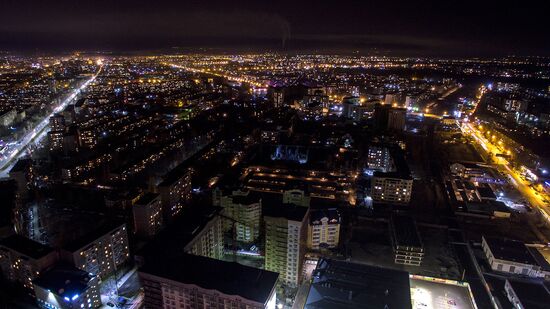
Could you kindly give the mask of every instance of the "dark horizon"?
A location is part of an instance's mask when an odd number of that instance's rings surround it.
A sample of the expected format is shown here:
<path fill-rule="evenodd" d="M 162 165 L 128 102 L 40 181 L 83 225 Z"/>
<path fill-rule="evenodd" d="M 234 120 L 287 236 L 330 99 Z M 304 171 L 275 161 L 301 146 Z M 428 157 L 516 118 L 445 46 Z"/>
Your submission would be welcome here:
<path fill-rule="evenodd" d="M 548 27 L 541 4 L 531 1 L 506 6 L 495 1 L 480 4 L 473 1 L 424 2 L 338 1 L 324 1 L 320 3 L 295 3 L 283 0 L 272 3 L 210 1 L 206 4 L 194 1 L 184 3 L 175 1 L 118 1 L 114 3 L 107 1 L 82 1 L 75 3 L 65 0 L 61 0 L 54 3 L 6 1 L 0 13 L 0 50 L 34 52 L 66 52 L 75 50 L 124 52 L 133 51 L 170 50 L 173 46 L 190 49 L 212 48 L 230 51 L 320 52 L 351 53 L 409 56 L 482 56 L 529 55 L 550 56 L 550 42 L 544 39 Z"/>

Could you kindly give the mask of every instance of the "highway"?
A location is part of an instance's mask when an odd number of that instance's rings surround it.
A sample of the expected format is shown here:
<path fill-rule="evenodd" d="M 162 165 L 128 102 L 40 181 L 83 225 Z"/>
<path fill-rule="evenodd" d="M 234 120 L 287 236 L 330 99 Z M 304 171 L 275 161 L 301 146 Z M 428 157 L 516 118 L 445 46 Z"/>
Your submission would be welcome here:
<path fill-rule="evenodd" d="M 84 83 L 74 90 L 54 108 L 52 112 L 44 117 L 36 126 L 19 140 L 17 141 L 8 141 L 12 145 L 6 154 L 4 158 L 0 160 L 0 178 L 7 177 L 10 170 L 15 164 L 17 160 L 25 155 L 25 151 L 24 151 L 31 142 L 38 142 L 44 138 L 47 132 L 46 128 L 48 127 L 50 117 L 63 110 L 76 99 L 79 93 L 90 85 L 94 81 L 101 70 L 101 67 L 96 74 L 87 79 Z"/>
<path fill-rule="evenodd" d="M 222 77 L 228 80 L 232 81 L 236 81 L 242 83 L 247 83 L 260 88 L 267 87 L 267 85 L 265 85 L 246 77 L 238 77 L 206 70 L 202 69 L 197 69 L 180 65 L 174 64 L 172 64 L 164 63 L 174 68 L 177 68 L 192 72 L 194 73 L 198 73 Z"/>

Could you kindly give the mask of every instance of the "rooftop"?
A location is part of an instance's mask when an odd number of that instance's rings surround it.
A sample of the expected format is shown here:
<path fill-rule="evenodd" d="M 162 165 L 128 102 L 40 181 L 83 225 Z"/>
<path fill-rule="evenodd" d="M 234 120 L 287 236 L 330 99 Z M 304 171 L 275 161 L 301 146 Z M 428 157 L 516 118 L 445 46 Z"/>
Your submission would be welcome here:
<path fill-rule="evenodd" d="M 310 213 L 310 224 L 315 225 L 321 224 L 321 222 L 320 222 L 323 218 L 327 218 L 329 223 L 340 223 L 341 219 L 340 214 L 337 209 L 333 208 L 329 208 L 331 209 L 319 209 L 311 210 Z"/>
<path fill-rule="evenodd" d="M 527 249 L 524 243 L 519 241 L 501 238 L 492 238 L 483 236 L 491 252 L 496 259 L 504 260 L 531 265 L 538 265 L 536 261 Z"/>
<path fill-rule="evenodd" d="M 318 262 L 317 269 L 313 272 L 312 283 L 306 303 L 305 309 L 325 308 L 336 309 L 359 308 L 412 308 L 411 301 L 409 274 L 403 271 L 381 268 L 367 265 L 327 259 L 322 259 Z"/>
<path fill-rule="evenodd" d="M 88 283 L 93 277 L 87 272 L 68 265 L 59 265 L 44 273 L 38 278 L 34 280 L 34 284 L 47 290 L 64 298 L 66 297 L 71 299 L 76 298 L 81 294 L 86 292 L 89 287 Z"/>
<path fill-rule="evenodd" d="M 269 299 L 278 279 L 278 273 L 250 267 L 233 262 L 227 262 L 210 258 L 186 254 L 176 256 L 158 255 L 156 260 L 149 260 L 140 270 L 140 272 L 187 284 L 193 284 L 205 289 L 216 290 L 227 295 L 237 295 L 250 300 L 260 303 L 265 304 Z"/>
<path fill-rule="evenodd" d="M 0 246 L 3 246 L 27 256 L 35 259 L 39 259 L 53 252 L 52 248 L 25 237 L 16 234 L 0 240 Z"/>
<path fill-rule="evenodd" d="M 509 280 L 508 282 L 524 307 L 524 308 L 535 309 L 539 309 L 548 308 L 548 304 L 550 304 L 550 293 L 548 289 L 541 283 L 518 281 L 513 281 Z"/>
<path fill-rule="evenodd" d="M 153 200 L 159 196 L 159 194 L 157 193 L 146 192 L 136 203 L 136 204 L 141 205 L 146 205 L 153 201 Z"/>

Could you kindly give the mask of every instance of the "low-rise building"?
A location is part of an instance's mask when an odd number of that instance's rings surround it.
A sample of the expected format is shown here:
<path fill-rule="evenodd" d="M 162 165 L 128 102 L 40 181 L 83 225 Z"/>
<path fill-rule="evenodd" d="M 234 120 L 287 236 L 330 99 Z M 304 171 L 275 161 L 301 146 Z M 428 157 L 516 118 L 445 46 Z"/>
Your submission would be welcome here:
<path fill-rule="evenodd" d="M 512 280 L 506 280 L 504 288 L 508 299 L 515 309 L 540 309 L 547 308 L 550 303 L 550 291 L 545 285 L 539 282 L 532 282 Z"/>
<path fill-rule="evenodd" d="M 87 272 L 68 265 L 58 265 L 40 276 L 40 277 L 33 281 L 34 290 L 38 306 L 45 309 L 70 309 L 83 308 L 87 309 L 94 308 L 98 308 L 102 305 L 100 296 L 99 281 L 98 277 Z"/>
<path fill-rule="evenodd" d="M 329 308 L 350 309 L 363 308 L 393 308 L 408 309 L 412 308 L 409 274 L 404 271 L 383 268 L 367 265 L 322 258 L 318 263 L 312 275 L 311 284 L 304 309 Z"/>
<path fill-rule="evenodd" d="M 544 269 L 533 255 L 534 251 L 530 251 L 523 242 L 507 239 L 493 238 L 482 236 L 482 247 L 488 262 L 493 271 L 528 277 L 544 277 L 548 275 L 548 272 Z"/>

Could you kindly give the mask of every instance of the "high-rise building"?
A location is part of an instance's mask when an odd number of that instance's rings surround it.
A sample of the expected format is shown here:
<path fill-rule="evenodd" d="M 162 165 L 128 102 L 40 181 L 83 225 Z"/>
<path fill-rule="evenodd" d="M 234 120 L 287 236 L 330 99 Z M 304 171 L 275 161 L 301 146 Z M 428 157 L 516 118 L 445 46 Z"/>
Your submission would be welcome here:
<path fill-rule="evenodd" d="M 280 274 L 280 280 L 288 286 L 295 287 L 299 285 L 302 277 L 302 265 L 306 248 L 307 226 L 307 220 L 308 208 L 293 205 L 283 204 L 276 207 L 271 207 L 264 209 L 265 231 L 266 235 L 265 256 L 265 269 L 276 272 Z"/>
<path fill-rule="evenodd" d="M 134 221 L 134 231 L 136 235 L 143 237 L 149 237 L 153 236 L 159 232 L 163 225 L 162 204 L 159 194 L 153 193 L 145 193 L 135 204 L 132 208 Z"/>
<path fill-rule="evenodd" d="M 186 165 L 188 163 L 183 163 L 183 164 L 175 168 L 167 174 L 157 188 L 162 202 L 164 222 L 171 222 L 174 218 L 177 215 L 182 212 L 184 205 L 191 199 L 192 183 L 191 185 L 192 169 Z"/>
<path fill-rule="evenodd" d="M 61 251 L 61 258 L 71 263 L 76 267 L 103 278 L 110 274 L 129 259 L 129 253 L 127 229 L 125 224 L 121 224 L 109 222 L 98 227 L 93 231 L 64 247 Z"/>
<path fill-rule="evenodd" d="M 390 148 L 390 153 L 393 163 L 392 167 L 396 167 L 389 172 L 375 171 L 371 183 L 371 196 L 374 202 L 381 203 L 406 204 L 410 201 L 412 191 L 413 181 L 408 165 L 405 159 L 403 151 L 397 147 Z"/>
<path fill-rule="evenodd" d="M 328 209 L 320 209 L 310 210 L 308 228 L 308 238 L 307 245 L 308 249 L 314 250 L 336 248 L 339 244 L 341 219 L 340 214 L 337 209 L 333 208 Z"/>
<path fill-rule="evenodd" d="M 78 137 L 78 143 L 79 147 L 83 148 L 94 149 L 97 145 L 98 141 L 97 140 L 97 134 L 95 130 L 91 129 L 78 129 L 77 133 Z"/>
<path fill-rule="evenodd" d="M 376 128 L 380 130 L 403 131 L 405 127 L 406 117 L 406 109 L 397 107 L 392 107 L 392 105 L 386 104 L 379 104 L 375 106 L 374 117 L 374 123 Z"/>
<path fill-rule="evenodd" d="M 155 259 L 157 255 L 177 255 L 183 252 L 185 253 L 207 257 L 215 259 L 222 259 L 224 246 L 223 239 L 223 222 L 220 213 L 224 210 L 219 207 L 199 207 L 195 208 L 188 208 L 169 225 L 158 234 L 143 248 L 136 254 L 136 259 L 139 263 L 144 264 L 151 258 Z"/>
<path fill-rule="evenodd" d="M 34 291 L 39 308 L 50 309 L 54 308 L 61 309 L 73 309 L 82 308 L 89 309 L 98 308 L 102 305 L 100 296 L 99 277 L 69 265 L 59 265 L 49 270 L 33 281 Z"/>
<path fill-rule="evenodd" d="M 389 149 L 386 147 L 381 146 L 371 145 L 368 150 L 367 165 L 369 169 L 384 172 L 388 172 L 392 170 L 392 161 Z"/>
<path fill-rule="evenodd" d="M 229 195 L 221 195 L 218 206 L 225 208 L 223 213 L 226 218 L 224 226 L 225 230 L 233 229 L 234 234 L 236 241 L 246 242 L 250 243 L 257 239 L 259 236 L 261 220 L 261 214 L 262 206 L 260 197 L 252 194 L 248 191 L 242 191 L 238 190 L 233 192 Z"/>
<path fill-rule="evenodd" d="M 53 152 L 62 151 L 63 149 L 64 140 L 65 132 L 63 131 L 50 131 L 49 133 L 48 131 L 49 147 L 50 151 L 55 151 Z"/>
<path fill-rule="evenodd" d="M 53 265 L 57 259 L 57 252 L 53 249 L 25 237 L 18 235 L 13 235 L 1 240 L 0 241 L 0 272 L 6 280 L 19 283 L 27 288 L 32 289 L 32 281 L 37 277 L 45 270 Z"/>
<path fill-rule="evenodd" d="M 139 276 L 144 289 L 144 302 L 145 308 L 162 308 L 166 309 L 205 308 L 272 309 L 276 309 L 276 286 L 279 274 L 269 271 L 250 267 L 242 265 L 189 254 L 184 254 L 179 256 L 163 257 L 149 261 L 139 269 Z"/>
<path fill-rule="evenodd" d="M 52 115 L 49 120 L 50 131 L 64 131 L 66 126 L 65 121 L 65 119 L 63 115 L 57 113 L 53 115 Z"/>

